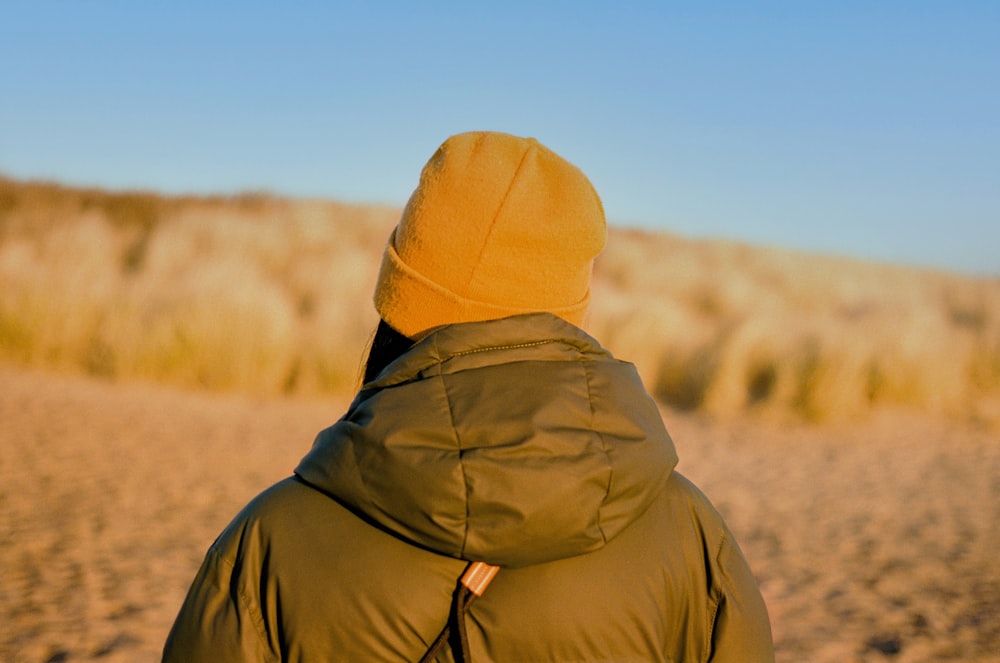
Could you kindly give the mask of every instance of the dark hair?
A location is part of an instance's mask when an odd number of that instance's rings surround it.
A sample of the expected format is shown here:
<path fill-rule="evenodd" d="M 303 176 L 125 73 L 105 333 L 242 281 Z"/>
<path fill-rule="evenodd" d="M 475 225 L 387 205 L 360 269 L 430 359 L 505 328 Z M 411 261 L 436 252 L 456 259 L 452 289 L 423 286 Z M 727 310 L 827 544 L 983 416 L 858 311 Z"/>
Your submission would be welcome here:
<path fill-rule="evenodd" d="M 384 321 L 380 320 L 372 340 L 364 370 L 363 383 L 367 383 L 375 379 L 381 371 L 393 361 L 410 349 L 414 343 L 411 339 L 398 332 Z"/>

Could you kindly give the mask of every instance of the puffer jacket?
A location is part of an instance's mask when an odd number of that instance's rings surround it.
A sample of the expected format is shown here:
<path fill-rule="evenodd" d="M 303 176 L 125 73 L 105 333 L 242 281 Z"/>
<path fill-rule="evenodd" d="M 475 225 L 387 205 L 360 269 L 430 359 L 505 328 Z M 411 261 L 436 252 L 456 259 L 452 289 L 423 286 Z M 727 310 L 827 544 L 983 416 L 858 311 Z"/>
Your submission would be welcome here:
<path fill-rule="evenodd" d="M 447 622 L 455 584 L 470 559 L 502 567 L 484 595 L 471 605 L 466 621 L 472 661 L 738 661 L 742 663 L 774 660 L 768 617 L 758 587 L 733 537 L 707 498 L 675 470 L 676 450 L 632 365 L 615 359 L 583 331 L 549 314 L 529 314 L 500 320 L 443 327 L 422 340 L 363 388 L 343 418 L 321 433 L 292 476 L 260 494 L 236 517 L 210 548 L 165 645 L 164 661 L 418 661 Z M 453 660 L 447 646 L 437 660 Z"/>

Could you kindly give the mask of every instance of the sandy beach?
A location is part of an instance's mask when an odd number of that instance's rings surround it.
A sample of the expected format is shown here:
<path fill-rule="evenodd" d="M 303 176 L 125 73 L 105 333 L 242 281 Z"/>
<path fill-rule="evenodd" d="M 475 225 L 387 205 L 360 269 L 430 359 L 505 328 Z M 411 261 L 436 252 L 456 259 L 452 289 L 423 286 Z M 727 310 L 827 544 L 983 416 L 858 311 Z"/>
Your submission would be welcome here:
<path fill-rule="evenodd" d="M 262 400 L 0 367 L 0 660 L 12 662 L 154 661 L 203 553 L 218 532 L 247 500 L 272 482 L 287 475 L 309 447 L 316 432 L 341 416 L 345 401 Z M 755 571 L 771 613 L 779 661 L 996 661 L 1000 649 L 1000 444 L 994 431 L 907 412 L 881 413 L 862 422 L 813 427 L 744 420 L 722 423 L 668 411 L 663 414 L 679 449 L 681 470 L 705 491 L 728 520 Z"/>

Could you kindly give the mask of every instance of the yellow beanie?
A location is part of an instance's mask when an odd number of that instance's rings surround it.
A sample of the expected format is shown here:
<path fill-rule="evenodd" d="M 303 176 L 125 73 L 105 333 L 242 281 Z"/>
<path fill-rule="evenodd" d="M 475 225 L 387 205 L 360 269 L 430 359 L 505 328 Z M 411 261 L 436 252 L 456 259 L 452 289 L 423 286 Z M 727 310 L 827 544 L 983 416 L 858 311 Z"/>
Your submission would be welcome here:
<path fill-rule="evenodd" d="M 591 266 L 606 242 L 606 223 L 601 201 L 583 172 L 533 139 L 492 132 L 474 132 L 455 135 L 444 142 L 423 169 L 420 180 L 386 246 L 374 296 L 376 310 L 391 327 L 411 338 L 426 330 L 444 324 L 495 319 L 521 313 L 548 311 L 580 326 L 589 305 Z"/>

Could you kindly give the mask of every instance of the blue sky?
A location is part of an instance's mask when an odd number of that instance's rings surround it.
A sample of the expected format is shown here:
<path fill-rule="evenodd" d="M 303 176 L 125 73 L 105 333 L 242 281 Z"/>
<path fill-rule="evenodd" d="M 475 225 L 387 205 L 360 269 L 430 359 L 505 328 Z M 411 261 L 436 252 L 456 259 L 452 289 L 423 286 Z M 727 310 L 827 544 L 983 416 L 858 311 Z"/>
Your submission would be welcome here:
<path fill-rule="evenodd" d="M 463 130 L 492 129 L 536 137 L 581 167 L 595 183 L 613 223 L 961 271 L 1000 276 L 1000 2 L 517 2 L 491 3 L 429 2 L 75 2 L 0 0 L 0 174 L 114 188 L 141 188 L 169 192 L 222 193 L 261 189 L 283 194 L 402 205 L 415 185 L 422 165 L 446 136 Z"/>

